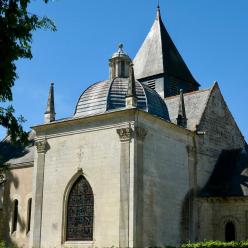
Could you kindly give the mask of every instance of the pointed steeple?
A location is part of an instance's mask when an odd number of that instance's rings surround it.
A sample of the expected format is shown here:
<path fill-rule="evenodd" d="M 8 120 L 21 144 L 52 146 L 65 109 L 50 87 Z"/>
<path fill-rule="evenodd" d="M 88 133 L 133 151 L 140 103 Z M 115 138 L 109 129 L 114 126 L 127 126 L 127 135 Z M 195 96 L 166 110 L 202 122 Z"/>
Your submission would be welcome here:
<path fill-rule="evenodd" d="M 135 79 L 133 66 L 132 62 L 129 67 L 129 75 L 128 88 L 126 98 L 126 107 L 128 108 L 133 107 L 137 107 L 137 98 L 136 94 Z"/>
<path fill-rule="evenodd" d="M 179 105 L 178 114 L 177 121 L 177 125 L 181 126 L 186 128 L 187 126 L 187 120 L 185 107 L 184 98 L 183 91 L 181 88 L 180 92 Z"/>
<path fill-rule="evenodd" d="M 54 98 L 54 85 L 55 84 L 51 83 L 49 92 L 47 105 L 45 114 L 44 115 L 44 121 L 45 123 L 49 123 L 55 121 L 55 115 Z"/>
<path fill-rule="evenodd" d="M 151 29 L 143 43 L 135 57 L 134 61 L 135 77 L 139 80 L 143 82 L 156 78 L 161 77 L 167 77 L 165 84 L 167 83 L 167 86 L 164 86 L 164 91 L 168 91 L 164 95 L 166 96 L 173 95 L 172 93 L 168 92 L 172 86 L 170 84 L 176 83 L 177 85 L 184 84 L 183 86 L 179 87 L 177 92 L 174 93 L 178 94 L 180 88 L 182 88 L 186 91 L 198 90 L 199 84 L 195 80 L 173 42 L 166 29 L 161 18 L 160 7 L 158 6 L 155 20 L 151 28 Z M 157 87 L 161 89 L 161 86 Z M 161 96 L 163 95 L 159 93 Z"/>

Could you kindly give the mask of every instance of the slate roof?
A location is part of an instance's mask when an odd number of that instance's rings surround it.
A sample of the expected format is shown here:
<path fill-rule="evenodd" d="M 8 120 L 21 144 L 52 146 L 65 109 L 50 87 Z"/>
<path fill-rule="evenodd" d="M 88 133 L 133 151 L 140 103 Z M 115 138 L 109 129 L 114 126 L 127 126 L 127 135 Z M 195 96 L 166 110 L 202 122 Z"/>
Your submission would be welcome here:
<path fill-rule="evenodd" d="M 211 89 L 207 89 L 205 90 L 201 90 L 188 93 L 184 94 L 184 101 L 187 119 L 187 128 L 193 131 L 196 130 L 196 125 L 198 125 L 201 119 L 203 113 L 206 107 L 211 91 Z M 168 97 L 164 100 L 166 104 L 169 114 L 170 121 L 176 124 L 177 123 L 178 111 L 179 109 L 180 95 L 169 97 Z"/>
<path fill-rule="evenodd" d="M 237 150 L 223 150 L 219 157 L 211 176 L 210 176 L 209 180 L 205 186 L 200 193 L 200 197 L 229 197 L 248 196 L 248 149 L 246 148 L 242 150 L 241 149 Z"/>
<path fill-rule="evenodd" d="M 81 117 L 103 113 L 107 111 L 112 111 L 112 110 L 125 108 L 125 98 L 127 94 L 129 78 L 116 78 L 113 80 L 108 80 L 99 82 L 94 84 L 85 90 L 79 99 L 75 110 L 74 117 Z M 162 99 L 155 90 L 153 90 L 147 86 L 137 81 L 136 80 L 135 84 L 137 100 L 137 108 L 143 110 L 152 114 L 160 117 L 164 119 L 169 120 L 169 115 L 167 110 L 166 105 Z"/>
<path fill-rule="evenodd" d="M 7 137 L 2 141 L 0 143 L 0 158 L 1 162 L 8 163 L 12 165 L 22 164 L 31 163 L 34 161 L 34 150 L 35 152 L 34 141 L 35 133 L 36 132 L 32 131 L 29 134 L 29 142 L 28 146 L 25 147 L 15 146 L 9 142 L 9 137 Z"/>
<path fill-rule="evenodd" d="M 135 75 L 136 79 L 140 79 L 164 73 L 177 78 L 194 84 L 200 86 L 193 77 L 187 66 L 184 61 L 173 42 L 168 33 L 162 21 L 159 8 L 158 9 L 156 18 L 151 28 L 151 29 L 135 57 L 134 62 L 134 67 Z"/>

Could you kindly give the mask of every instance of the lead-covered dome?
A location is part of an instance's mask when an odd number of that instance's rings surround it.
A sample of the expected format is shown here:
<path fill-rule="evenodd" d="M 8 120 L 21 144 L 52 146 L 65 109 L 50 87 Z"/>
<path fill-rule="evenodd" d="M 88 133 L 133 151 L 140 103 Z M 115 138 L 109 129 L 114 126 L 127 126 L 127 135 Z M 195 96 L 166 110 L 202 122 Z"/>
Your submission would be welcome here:
<path fill-rule="evenodd" d="M 83 92 L 78 101 L 75 112 L 74 117 L 82 117 L 86 116 L 99 114 L 103 113 L 107 111 L 112 111 L 120 109 L 124 109 L 126 105 L 125 99 L 127 94 L 128 88 L 129 78 L 114 78 L 116 79 L 103 81 L 96 83 L 92 85 Z M 164 102 L 161 98 L 156 91 L 143 84 L 138 81 L 135 81 L 135 86 L 137 101 L 137 108 L 143 110 L 152 114 L 160 117 L 164 119 L 169 120 L 169 116 L 167 108 Z"/>

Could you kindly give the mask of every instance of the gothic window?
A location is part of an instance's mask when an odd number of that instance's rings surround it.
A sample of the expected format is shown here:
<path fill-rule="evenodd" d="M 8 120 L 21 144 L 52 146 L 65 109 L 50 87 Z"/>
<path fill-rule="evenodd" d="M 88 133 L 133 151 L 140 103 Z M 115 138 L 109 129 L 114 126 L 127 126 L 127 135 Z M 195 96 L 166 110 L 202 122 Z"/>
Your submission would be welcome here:
<path fill-rule="evenodd" d="M 12 233 L 13 233 L 17 230 L 18 214 L 18 200 L 14 200 L 13 211 L 14 209 L 13 214 L 13 222 L 12 222 L 13 224 L 12 229 Z"/>
<path fill-rule="evenodd" d="M 84 176 L 80 176 L 73 185 L 69 194 L 67 206 L 67 217 L 66 240 L 69 241 L 88 241 L 93 240 L 93 225 L 94 203 L 94 198 L 92 190 L 90 185 Z"/>
<path fill-rule="evenodd" d="M 225 240 L 226 242 L 235 241 L 236 238 L 235 235 L 236 237 L 235 232 L 235 224 L 234 226 L 233 222 L 228 222 L 227 224 L 226 222 L 225 231 Z"/>
<path fill-rule="evenodd" d="M 30 230 L 31 220 L 31 213 L 32 203 L 32 199 L 31 197 L 28 201 L 27 212 L 27 234 Z"/>

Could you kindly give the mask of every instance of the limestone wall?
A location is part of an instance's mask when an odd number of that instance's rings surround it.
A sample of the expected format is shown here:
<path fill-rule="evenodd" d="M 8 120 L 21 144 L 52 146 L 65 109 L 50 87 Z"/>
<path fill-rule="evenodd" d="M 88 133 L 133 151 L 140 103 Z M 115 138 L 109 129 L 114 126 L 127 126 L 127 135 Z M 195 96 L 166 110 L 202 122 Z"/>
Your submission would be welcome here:
<path fill-rule="evenodd" d="M 47 137 L 49 148 L 45 156 L 44 184 L 41 235 L 41 247 L 60 247 L 62 243 L 63 245 L 71 247 L 78 242 L 66 242 L 65 233 L 65 211 L 66 201 L 65 194 L 68 187 L 76 178 L 81 168 L 83 174 L 90 184 L 92 188 L 94 196 L 94 221 L 93 242 L 81 242 L 82 247 L 88 247 L 92 245 L 102 247 L 119 246 L 119 223 L 120 179 L 120 143 L 116 128 L 103 127 L 97 130 L 82 128 L 82 132 L 75 134 L 61 134 L 57 137 Z"/>
<path fill-rule="evenodd" d="M 27 229 L 28 209 L 28 201 L 32 196 L 32 177 L 33 167 L 23 167 L 19 164 L 18 167 L 12 169 L 8 172 L 7 177 L 7 181 L 4 187 L 3 207 L 2 211 L 0 210 L 1 229 L 0 232 L 1 238 L 8 242 L 17 243 L 21 247 L 28 247 L 29 237 L 30 234 Z M 13 204 L 14 200 L 18 200 L 18 207 L 17 230 L 13 233 Z"/>
<path fill-rule="evenodd" d="M 236 233 L 235 231 L 236 236 L 236 240 L 247 240 L 248 236 L 248 203 L 244 198 L 231 198 L 221 199 L 215 198 L 217 199 L 209 199 L 208 201 L 204 200 L 199 200 L 199 213 L 201 217 L 198 228 L 199 228 L 199 240 L 220 240 L 225 241 L 225 227 L 226 223 L 231 222 L 235 225 Z"/>
<path fill-rule="evenodd" d="M 41 247 L 57 247 L 66 246 L 73 247 L 79 244 L 83 247 L 95 246 L 102 247 L 118 246 L 126 241 L 125 235 L 128 234 L 128 243 L 130 247 L 141 238 L 142 246 L 173 244 L 179 244 L 181 236 L 182 207 L 189 190 L 189 169 L 190 165 L 187 147 L 192 144 L 192 138 L 190 132 L 171 124 L 165 122 L 148 114 L 137 111 L 135 115 L 131 115 L 128 111 L 117 118 L 118 116 L 110 121 L 106 116 L 101 122 L 85 122 L 81 126 L 71 125 L 50 129 L 45 132 L 38 132 L 38 139 L 45 136 L 48 144 L 48 149 L 45 155 L 41 238 Z M 93 242 L 66 242 L 65 235 L 65 221 L 66 191 L 78 174 L 80 168 L 92 187 L 95 199 L 94 218 L 94 235 Z M 136 132 L 136 127 L 141 127 L 147 132 L 140 150 L 141 143 Z M 127 131 L 130 127 L 134 132 L 130 141 L 125 137 L 128 133 L 117 134 L 117 129 L 123 128 Z M 142 174 L 137 173 L 136 166 L 142 166 Z M 127 174 L 121 170 L 121 166 L 128 166 L 127 170 Z M 129 180 L 122 180 L 121 175 L 128 176 Z M 141 176 L 144 184 L 139 189 Z"/>
<path fill-rule="evenodd" d="M 181 229 L 183 214 L 183 206 L 189 192 L 190 184 L 189 165 L 187 146 L 192 143 L 192 139 L 183 129 L 170 125 L 166 125 L 160 121 L 143 119 L 140 118 L 138 122 L 141 125 L 148 131 L 144 141 L 143 150 L 144 161 L 143 168 L 144 173 L 143 178 L 144 191 L 143 192 L 143 246 L 152 246 L 175 245 L 180 243 L 182 234 Z"/>

